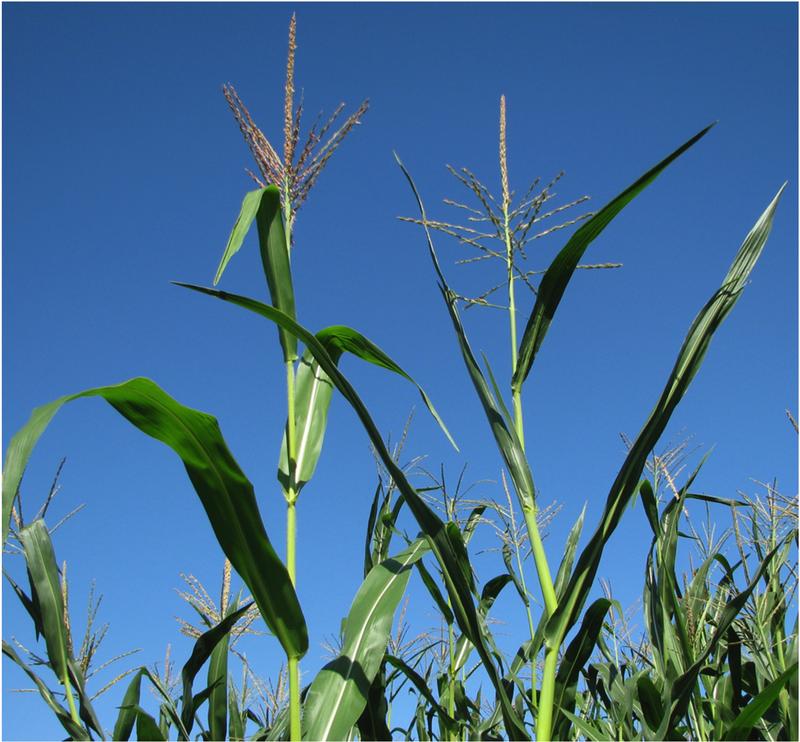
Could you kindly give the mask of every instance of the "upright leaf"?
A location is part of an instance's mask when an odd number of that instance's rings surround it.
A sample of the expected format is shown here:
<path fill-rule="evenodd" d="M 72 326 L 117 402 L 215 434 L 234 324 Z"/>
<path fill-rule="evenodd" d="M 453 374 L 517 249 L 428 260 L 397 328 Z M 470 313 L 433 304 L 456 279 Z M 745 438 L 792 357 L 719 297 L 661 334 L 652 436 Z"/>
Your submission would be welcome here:
<path fill-rule="evenodd" d="M 42 519 L 38 519 L 21 529 L 19 535 L 32 583 L 32 588 L 36 595 L 41 618 L 41 627 L 46 643 L 48 659 L 54 672 L 62 684 L 68 679 L 69 671 L 68 662 L 70 658 L 58 567 L 48 530 Z"/>
<path fill-rule="evenodd" d="M 305 738 L 311 740 L 345 740 L 365 708 L 370 688 L 384 657 L 395 611 L 405 591 L 413 565 L 429 550 L 425 539 L 419 539 L 396 557 L 385 560 L 373 568 L 357 592 L 344 626 L 344 640 L 340 655 L 321 670 L 312 683 L 304 706 Z"/>
<path fill-rule="evenodd" d="M 713 127 L 712 123 L 682 145 L 650 170 L 604 207 L 576 231 L 556 257 L 545 273 L 537 290 L 537 298 L 520 343 L 517 365 L 512 377 L 512 389 L 519 391 L 526 379 L 566 288 L 588 246 L 623 209 L 632 200 L 657 178 L 664 169 L 699 140 Z"/>
<path fill-rule="evenodd" d="M 295 307 L 289 255 L 281 214 L 279 189 L 272 185 L 247 193 L 243 201 L 240 213 L 234 225 L 213 282 L 216 286 L 229 261 L 240 248 L 255 219 L 257 225 L 262 263 L 269 290 L 272 303 L 294 319 Z M 279 336 L 285 361 L 294 361 L 297 357 L 295 338 L 279 329 Z"/>
<path fill-rule="evenodd" d="M 600 524 L 579 558 L 557 610 L 548 623 L 546 635 L 549 644 L 557 647 L 569 629 L 573 625 L 590 589 L 606 543 L 617 526 L 630 499 L 636 490 L 649 453 L 655 446 L 674 411 L 701 365 L 715 331 L 736 303 L 756 262 L 762 251 L 770 231 L 778 201 L 786 185 L 783 185 L 743 242 L 721 286 L 701 310 L 691 326 L 661 396 L 630 450 L 610 490 Z"/>
<path fill-rule="evenodd" d="M 183 667 L 181 674 L 183 690 L 181 719 L 187 732 L 191 732 L 195 712 L 192 687 L 194 679 L 201 668 L 212 655 L 218 646 L 222 646 L 227 654 L 227 643 L 223 641 L 228 635 L 236 623 L 253 604 L 249 603 L 232 612 L 216 625 L 201 635 L 195 642 L 190 658 Z M 219 673 L 215 668 L 213 673 L 210 668 L 208 687 L 215 686 Z M 222 729 L 224 738 L 224 723 L 222 728 L 218 727 L 214 731 L 219 734 Z M 222 682 L 227 686 L 227 672 Z M 217 663 L 217 669 L 220 663 L 218 658 Z"/>

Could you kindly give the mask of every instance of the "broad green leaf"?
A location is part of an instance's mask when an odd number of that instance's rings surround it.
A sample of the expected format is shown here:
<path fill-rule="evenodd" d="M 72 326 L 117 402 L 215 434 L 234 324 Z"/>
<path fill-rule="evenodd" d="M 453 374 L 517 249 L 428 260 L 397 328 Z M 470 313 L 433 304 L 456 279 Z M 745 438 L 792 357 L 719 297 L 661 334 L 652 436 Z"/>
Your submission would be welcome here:
<path fill-rule="evenodd" d="M 59 572 L 52 544 L 47 527 L 40 518 L 20 530 L 19 535 L 32 583 L 32 591 L 36 594 L 41 620 L 41 627 L 47 647 L 47 656 L 54 673 L 62 684 L 68 679 L 69 673 L 68 663 L 70 659 Z"/>
<path fill-rule="evenodd" d="M 217 647 L 222 645 L 227 654 L 227 644 L 223 641 L 237 622 L 251 606 L 252 602 L 234 611 L 213 627 L 204 633 L 196 640 L 190 657 L 183 667 L 181 674 L 183 690 L 181 719 L 187 732 L 191 732 L 194 720 L 195 709 L 193 703 L 192 687 L 194 679 L 201 668 L 212 655 Z M 212 673 L 210 668 L 208 687 L 213 686 L 217 680 L 216 673 Z M 223 682 L 227 685 L 227 672 Z M 219 727 L 214 732 L 219 733 Z"/>
<path fill-rule="evenodd" d="M 125 693 L 113 731 L 113 739 L 127 742 L 130 738 L 136 718 L 136 708 L 140 702 L 141 681 L 143 673 L 140 669 L 134 676 L 129 685 Z"/>
<path fill-rule="evenodd" d="M 548 622 L 546 635 L 549 646 L 558 646 L 575 621 L 592 585 L 605 545 L 616 528 L 629 501 L 637 489 L 647 457 L 656 444 L 674 411 L 701 365 L 715 331 L 736 303 L 766 242 L 784 185 L 763 213 L 743 242 L 721 286 L 702 309 L 692 324 L 661 396 L 630 450 L 610 490 L 600 524 L 581 554 L 556 612 Z"/>
<path fill-rule="evenodd" d="M 92 738 L 85 729 L 74 721 L 68 711 L 59 703 L 54 694 L 35 672 L 18 656 L 14 649 L 3 640 L 2 646 L 3 653 L 19 666 L 35 684 L 40 694 L 59 722 L 73 740 L 89 740 Z"/>
<path fill-rule="evenodd" d="M 13 497 L 34 445 L 53 416 L 66 402 L 83 397 L 100 396 L 142 432 L 168 445 L 181 458 L 209 519 L 220 546 L 250 590 L 266 623 L 278 639 L 288 656 L 301 657 L 308 649 L 307 631 L 301 608 L 285 567 L 270 543 L 258 510 L 252 485 L 241 470 L 227 447 L 215 418 L 179 404 L 152 381 L 138 377 L 118 385 L 98 388 L 63 397 L 35 410 L 26 426 L 13 437 L 7 453 L 3 496 Z"/>
<path fill-rule="evenodd" d="M 357 592 L 344 626 L 344 639 L 340 655 L 321 670 L 311 684 L 304 707 L 304 737 L 310 740 L 344 740 L 359 718 L 366 705 L 370 687 L 383 659 L 392 626 L 395 611 L 405 591 L 413 565 L 429 550 L 426 540 L 418 539 L 408 549 L 373 568 Z"/>
<path fill-rule="evenodd" d="M 518 392 L 529 373 L 531 367 L 569 282 L 576 269 L 581 258 L 591 242 L 598 237 L 608 224 L 671 163 L 703 137 L 712 128 L 713 124 L 701 131 L 656 165 L 588 220 L 576 231 L 553 261 L 545 273 L 537 290 L 537 298 L 522 337 L 518 354 L 518 361 L 512 377 L 512 389 Z"/>
<path fill-rule="evenodd" d="M 507 734 L 514 739 L 528 739 L 528 735 L 510 703 L 496 665 L 487 648 L 484 633 L 474 602 L 469 582 L 464 578 L 464 568 L 461 562 L 461 553 L 452 542 L 443 522 L 431 509 L 409 483 L 402 470 L 393 459 L 368 411 L 353 387 L 339 370 L 320 341 L 309 331 L 279 310 L 247 298 L 199 286 L 181 284 L 188 288 L 224 300 L 231 300 L 260 314 L 296 335 L 305 345 L 358 416 L 374 448 L 415 518 L 441 567 L 455 617 L 461 629 L 474 644 L 484 663 L 484 668 L 498 695 L 502 708 Z"/>
<path fill-rule="evenodd" d="M 295 470 L 295 483 L 297 492 L 312 478 L 320 455 L 327 423 L 327 414 L 333 389 L 330 380 L 307 350 L 302 356 L 298 370 L 295 388 L 295 432 L 297 443 Z M 343 353 L 347 352 L 360 359 L 398 374 L 412 383 L 418 390 L 427 408 L 454 447 L 459 450 L 428 396 L 419 384 L 375 344 L 355 330 L 344 326 L 331 326 L 320 331 L 315 335 L 324 346 L 333 361 L 338 364 Z M 284 433 L 280 454 L 278 477 L 285 490 L 289 487 L 290 481 L 286 437 Z"/>
<path fill-rule="evenodd" d="M 289 255 L 281 214 L 280 193 L 276 186 L 269 187 L 250 192 L 244 198 L 239 216 L 231 233 L 213 283 L 217 285 L 230 259 L 240 248 L 254 220 L 256 221 L 263 267 L 272 303 L 291 317 L 295 317 L 295 307 Z M 279 328 L 279 335 L 285 361 L 293 361 L 297 358 L 296 339 Z"/>
<path fill-rule="evenodd" d="M 642 713 L 644 722 L 650 730 L 654 730 L 658 728 L 663 717 L 664 710 L 661 696 L 650 677 L 644 674 L 637 678 L 637 686 L 638 700 Z"/>

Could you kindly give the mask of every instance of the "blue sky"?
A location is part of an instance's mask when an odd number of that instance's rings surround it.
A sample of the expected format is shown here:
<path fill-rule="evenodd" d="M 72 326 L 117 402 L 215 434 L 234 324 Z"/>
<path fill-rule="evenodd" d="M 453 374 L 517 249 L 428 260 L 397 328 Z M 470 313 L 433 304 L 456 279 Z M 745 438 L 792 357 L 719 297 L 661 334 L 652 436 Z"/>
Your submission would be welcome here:
<path fill-rule="evenodd" d="M 552 562 L 585 501 L 593 525 L 625 452 L 619 433 L 635 436 L 661 390 L 687 327 L 721 280 L 741 240 L 782 183 L 790 181 L 767 248 L 740 303 L 718 333 L 703 368 L 665 434 L 665 444 L 688 435 L 702 451 L 715 447 L 697 487 L 720 496 L 759 492 L 758 482 L 774 479 L 787 496 L 797 492 L 796 439 L 783 410 L 797 411 L 797 7 L 793 4 L 299 4 L 5 4 L 3 8 L 3 445 L 26 420 L 32 408 L 63 394 L 140 375 L 151 377 L 181 402 L 216 415 L 232 451 L 255 486 L 269 534 L 282 554 L 284 513 L 274 474 L 285 407 L 283 371 L 273 328 L 253 316 L 171 286 L 170 279 L 209 284 L 244 193 L 250 158 L 219 89 L 232 81 L 269 138 L 280 141 L 287 24 L 294 9 L 298 19 L 297 86 L 305 91 L 307 116 L 370 97 L 370 112 L 333 158 L 298 219 L 293 263 L 299 318 L 309 328 L 348 323 L 380 345 L 427 389 L 462 449 L 455 455 L 404 381 L 350 360 L 343 365 L 386 435 L 397 437 L 412 406 L 418 407 L 407 451 L 435 471 L 443 462 L 452 480 L 468 461 L 466 481 L 498 480 L 501 463 L 465 373 L 419 232 L 395 217 L 414 214 L 414 202 L 391 156 L 396 149 L 415 177 L 433 217 L 451 217 L 441 199 L 464 196 L 444 165 L 467 166 L 498 193 L 497 126 L 499 96 L 507 95 L 511 187 L 565 170 L 559 202 L 589 194 L 596 209 L 703 126 L 718 119 L 720 124 L 631 205 L 591 247 L 586 260 L 622 262 L 620 270 L 581 272 L 570 286 L 525 391 L 527 445 L 542 500 L 563 505 L 546 545 Z M 172 617 L 188 614 L 174 592 L 184 571 L 216 586 L 223 558 L 180 464 L 171 452 L 139 434 L 101 402 L 88 400 L 64 410 L 41 440 L 23 484 L 29 514 L 43 498 L 60 457 L 68 457 L 53 519 L 86 502 L 85 510 L 56 534 L 57 555 L 68 560 L 77 623 L 92 578 L 105 596 L 99 618 L 111 624 L 104 655 L 140 646 L 139 664 L 160 661 L 168 642 L 180 664 L 191 650 Z M 323 459 L 299 503 L 299 593 L 312 637 L 303 667 L 308 682 L 325 658 L 320 641 L 335 634 L 360 581 L 362 542 L 375 475 L 366 437 L 344 402 L 334 400 Z M 600 570 L 626 607 L 640 596 L 648 531 L 640 510 L 627 513 Z M 9 694 L 26 681 L 3 661 L 4 738 L 61 737 L 37 696 Z M 506 323 L 487 309 L 465 313 L 473 346 L 486 352 L 501 379 L 508 376 Z M 255 244 L 250 240 L 225 273 L 222 288 L 260 298 L 266 295 Z M 454 266 L 464 249 L 440 238 L 438 251 L 455 288 L 488 285 L 475 266 Z M 510 594 L 495 607 L 502 644 L 512 650 L 523 638 L 523 615 Z M 4 590 L 3 637 L 33 642 L 21 612 Z M 276 641 L 266 637 L 251 646 L 259 670 L 274 675 L 280 659 Z M 529 255 L 532 268 L 544 268 L 566 238 L 555 236 Z M 411 584 L 416 625 L 434 620 L 423 593 Z M 489 554 L 476 557 L 483 580 L 501 571 L 501 560 Z M 122 690 L 116 688 L 100 706 L 110 727 Z M 503 496 L 496 482 L 476 487 L 480 496 Z"/>

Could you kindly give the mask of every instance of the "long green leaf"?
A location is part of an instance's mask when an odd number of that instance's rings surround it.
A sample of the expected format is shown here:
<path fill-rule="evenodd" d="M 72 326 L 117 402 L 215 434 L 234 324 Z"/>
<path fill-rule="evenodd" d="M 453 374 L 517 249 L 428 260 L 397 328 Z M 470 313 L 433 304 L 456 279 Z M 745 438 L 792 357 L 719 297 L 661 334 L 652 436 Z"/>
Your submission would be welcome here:
<path fill-rule="evenodd" d="M 426 540 L 418 539 L 407 549 L 373 568 L 357 592 L 344 626 L 344 640 L 340 655 L 321 670 L 312 683 L 304 707 L 305 738 L 311 740 L 344 740 L 359 718 L 366 705 L 370 687 L 383 659 L 391 629 L 395 611 L 405 591 L 413 565 L 429 550 Z"/>
<path fill-rule="evenodd" d="M 227 695 L 228 669 L 229 635 L 226 633 L 212 651 L 209 663 L 207 678 L 207 687 L 209 691 L 208 700 L 208 731 L 212 740 L 224 740 L 227 729 L 228 700 Z"/>
<path fill-rule="evenodd" d="M 501 410 L 502 404 L 495 399 L 472 351 L 457 308 L 457 296 L 450 288 L 441 269 L 427 224 L 427 215 L 419 192 L 409 172 L 395 152 L 395 159 L 411 187 L 420 212 L 430 256 L 439 281 L 439 287 L 451 318 L 465 365 L 472 381 L 499 449 L 513 482 L 523 508 L 535 512 L 535 490 L 531 470 L 514 427 L 508 425 Z"/>
<path fill-rule="evenodd" d="M 264 619 L 288 656 L 301 657 L 308 649 L 307 630 L 301 608 L 285 567 L 270 543 L 258 510 L 252 485 L 241 470 L 227 447 L 215 418 L 179 404 L 152 381 L 138 377 L 115 386 L 102 387 L 63 397 L 35 410 L 26 426 L 14 436 L 8 450 L 4 475 L 4 511 L 6 496 L 13 497 L 34 445 L 55 413 L 68 401 L 84 397 L 100 396 L 138 429 L 172 448 L 182 460 L 211 524 L 220 546 L 252 593 Z"/>
<path fill-rule="evenodd" d="M 465 569 L 461 562 L 463 549 L 454 546 L 442 520 L 436 515 L 409 483 L 402 470 L 393 459 L 368 411 L 353 387 L 339 370 L 320 341 L 309 331 L 279 310 L 247 298 L 199 286 L 180 284 L 192 290 L 245 306 L 278 324 L 294 334 L 302 341 L 358 416 L 373 446 L 429 542 L 432 551 L 441 567 L 456 620 L 462 630 L 474 644 L 484 663 L 485 670 L 498 694 L 507 733 L 514 739 L 528 739 L 527 732 L 510 703 L 495 662 L 490 656 L 484 636 L 485 629 L 482 625 L 474 603 L 470 584 L 464 577 Z"/>
<path fill-rule="evenodd" d="M 611 488 L 600 524 L 580 556 L 557 610 L 548 623 L 546 632 L 548 644 L 558 646 L 575 620 L 586 599 L 601 559 L 604 547 L 616 527 L 630 499 L 636 490 L 649 453 L 655 446 L 674 411 L 701 365 L 715 331 L 736 303 L 766 242 L 784 185 L 778 192 L 745 239 L 736 256 L 721 286 L 702 309 L 692 324 L 661 396 L 630 450 Z"/>
<path fill-rule="evenodd" d="M 537 298 L 520 343 L 517 365 L 513 372 L 512 389 L 518 392 L 528 375 L 536 355 L 541 345 L 567 286 L 589 244 L 598 237 L 608 224 L 671 163 L 703 137 L 712 128 L 714 123 L 701 131 L 656 165 L 609 203 L 577 230 L 547 269 L 537 290 Z"/>

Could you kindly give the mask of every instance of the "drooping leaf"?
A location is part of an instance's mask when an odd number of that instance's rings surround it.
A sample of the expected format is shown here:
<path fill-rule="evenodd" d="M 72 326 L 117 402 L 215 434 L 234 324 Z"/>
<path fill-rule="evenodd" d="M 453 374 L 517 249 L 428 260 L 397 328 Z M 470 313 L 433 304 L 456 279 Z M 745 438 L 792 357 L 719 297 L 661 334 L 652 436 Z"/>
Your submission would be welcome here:
<path fill-rule="evenodd" d="M 53 416 L 66 402 L 83 397 L 100 396 L 138 429 L 172 448 L 182 460 L 211 524 L 220 546 L 250 590 L 266 623 L 278 639 L 288 656 L 301 657 L 308 648 L 307 630 L 301 608 L 285 567 L 270 543 L 258 510 L 252 485 L 244 475 L 227 447 L 215 418 L 179 404 L 152 381 L 140 377 L 114 386 L 102 387 L 63 397 L 35 410 L 25 427 L 14 436 L 7 452 L 3 488 L 4 505 L 6 496 L 13 497 L 35 443 Z"/>
<path fill-rule="evenodd" d="M 344 626 L 344 639 L 340 655 L 322 669 L 311 684 L 304 707 L 304 737 L 310 740 L 345 740 L 366 706 L 370 688 L 385 653 L 395 611 L 404 593 L 413 566 L 428 550 L 426 539 L 419 539 L 400 554 L 384 561 L 371 570 L 355 597 Z"/>
<path fill-rule="evenodd" d="M 617 526 L 628 502 L 636 490 L 649 453 L 655 446 L 674 411 L 700 367 L 715 331 L 736 303 L 765 244 L 771 228 L 777 204 L 785 186 L 783 186 L 763 213 L 743 242 L 721 286 L 702 309 L 692 324 L 661 396 L 630 450 L 610 490 L 600 524 L 579 558 L 557 610 L 548 623 L 547 630 L 548 645 L 557 646 L 575 621 L 591 587 L 606 543 Z"/>
<path fill-rule="evenodd" d="M 524 727 L 510 703 L 495 662 L 491 657 L 486 642 L 486 629 L 482 625 L 475 606 L 470 585 L 465 578 L 460 552 L 452 542 L 444 523 L 431 509 L 409 483 L 402 470 L 392 458 L 372 418 L 355 390 L 330 357 L 326 349 L 313 334 L 277 309 L 244 297 L 232 295 L 204 287 L 181 284 L 196 291 L 224 300 L 232 300 L 251 309 L 293 333 L 302 341 L 358 416 L 373 446 L 426 537 L 433 553 L 440 564 L 457 623 L 475 646 L 484 663 L 484 668 L 497 693 L 502 708 L 507 734 L 514 739 L 529 739 Z"/>
<path fill-rule="evenodd" d="M 656 165 L 588 220 L 576 231 L 553 261 L 545 273 L 537 290 L 537 298 L 520 342 L 517 365 L 512 378 L 512 390 L 519 391 L 527 377 L 566 288 L 588 246 L 623 209 L 630 202 L 658 177 L 664 169 L 699 140 L 712 128 L 714 123 L 701 131 Z"/>

